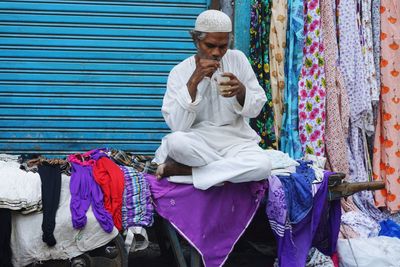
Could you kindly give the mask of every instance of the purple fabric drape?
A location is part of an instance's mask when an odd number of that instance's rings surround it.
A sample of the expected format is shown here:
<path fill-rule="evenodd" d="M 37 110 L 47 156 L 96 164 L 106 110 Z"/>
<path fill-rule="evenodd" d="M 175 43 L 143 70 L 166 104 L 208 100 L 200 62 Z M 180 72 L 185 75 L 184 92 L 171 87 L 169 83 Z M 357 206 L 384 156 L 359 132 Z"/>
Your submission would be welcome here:
<path fill-rule="evenodd" d="M 226 260 L 234 245 L 250 223 L 264 195 L 266 187 L 266 181 L 259 182 L 239 183 L 226 183 L 222 186 L 213 187 L 207 190 L 200 190 L 196 189 L 191 185 L 169 183 L 166 179 L 158 180 L 153 175 L 146 175 L 149 182 L 155 205 L 155 208 L 159 215 L 168 220 L 198 251 L 202 257 L 204 265 L 208 267 L 221 266 Z"/>

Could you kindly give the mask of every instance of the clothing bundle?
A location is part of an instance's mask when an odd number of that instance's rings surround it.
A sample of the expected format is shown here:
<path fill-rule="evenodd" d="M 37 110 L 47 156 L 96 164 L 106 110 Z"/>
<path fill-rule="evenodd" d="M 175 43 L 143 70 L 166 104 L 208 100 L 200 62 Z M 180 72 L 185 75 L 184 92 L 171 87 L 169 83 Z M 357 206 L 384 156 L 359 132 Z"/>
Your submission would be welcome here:
<path fill-rule="evenodd" d="M 260 145 L 264 148 L 276 148 L 287 153 L 296 160 L 308 155 L 322 156 L 326 158 L 326 168 L 332 171 L 345 173 L 348 182 L 366 182 L 374 180 L 384 180 L 387 188 L 375 192 L 367 191 L 358 192 L 342 202 L 344 210 L 351 213 L 343 215 L 347 225 L 357 225 L 349 221 L 358 221 L 354 214 L 365 214 L 370 219 L 370 224 L 398 216 L 400 209 L 400 184 L 398 180 L 400 176 L 400 104 L 397 86 L 400 82 L 400 7 L 396 0 L 360 0 L 352 1 L 314 0 L 310 1 L 294 0 L 251 0 L 250 42 L 249 59 L 268 100 L 261 114 L 250 122 L 262 139 Z"/>
<path fill-rule="evenodd" d="M 154 170 L 154 165 L 150 164 L 152 157 L 135 155 L 121 150 L 95 149 L 82 154 L 74 154 L 68 155 L 67 159 L 48 158 L 35 154 L 24 154 L 19 156 L 0 154 L 0 168 L 2 172 L 0 179 L 0 210 L 11 219 L 4 221 L 0 242 L 2 247 L 4 264 L 11 261 L 10 242 L 14 250 L 22 251 L 13 255 L 13 264 L 17 266 L 29 264 L 32 260 L 47 260 L 53 258 L 63 259 L 77 256 L 80 250 L 90 250 L 113 238 L 117 233 L 115 226 L 120 230 L 128 230 L 132 227 L 144 227 L 151 226 L 153 222 L 153 207 L 148 183 L 143 174 Z M 43 242 L 33 250 L 24 247 L 21 233 L 26 231 L 25 227 L 34 225 L 41 220 L 41 235 L 38 229 L 30 229 L 31 233 L 27 238 Z M 63 229 L 76 228 L 77 230 L 68 233 L 80 233 L 81 237 L 66 236 Z M 18 216 L 18 212 L 11 216 L 10 209 L 30 216 L 24 217 Z M 44 253 L 45 246 L 52 247 L 51 253 Z M 78 242 L 87 234 L 84 246 Z M 92 225 L 95 218 L 99 224 Z M 105 232 L 98 232 L 98 228 L 102 228 Z M 138 232 L 146 235 L 144 229 Z"/>
<path fill-rule="evenodd" d="M 282 267 L 289 266 L 297 267 L 305 266 L 307 257 L 311 248 L 314 247 L 326 255 L 331 256 L 336 252 L 336 244 L 339 232 L 341 211 L 339 201 L 327 202 L 328 180 L 332 172 L 324 172 L 324 176 L 319 182 L 315 182 L 316 178 L 314 171 L 308 162 L 300 161 L 300 165 L 296 167 L 296 171 L 288 176 L 279 176 L 271 175 L 268 179 L 268 189 L 266 209 L 266 213 L 271 227 L 277 240 L 278 254 L 278 265 Z"/>
<path fill-rule="evenodd" d="M 347 182 L 366 182 L 374 180 L 384 180 L 387 188 L 377 191 L 362 191 L 342 200 L 343 216 L 342 214 L 341 237 L 375 237 L 386 220 L 391 219 L 398 224 L 400 220 L 400 112 L 400 100 L 397 88 L 400 83 L 400 7 L 397 0 L 357 0 L 353 1 L 315 0 L 308 1 L 298 0 L 251 0 L 250 42 L 249 59 L 268 100 L 262 112 L 251 124 L 262 139 L 260 145 L 264 148 L 275 148 L 285 152 L 296 160 L 311 155 L 326 157 L 326 168 L 332 171 L 345 173 Z"/>
<path fill-rule="evenodd" d="M 74 227 L 81 228 L 85 225 L 85 214 L 90 204 L 95 212 L 96 217 L 106 232 L 111 231 L 114 224 L 120 230 L 133 225 L 148 226 L 152 225 L 152 208 L 150 200 L 150 195 L 147 184 L 142 175 L 133 167 L 118 165 L 111 159 L 116 159 L 116 162 L 120 162 L 132 166 L 132 162 L 125 152 L 115 150 L 111 153 L 106 149 L 95 149 L 82 154 L 74 154 L 68 156 L 68 160 L 72 165 L 72 172 L 70 185 L 72 198 L 71 203 L 71 209 Z M 133 215 L 135 218 L 128 218 L 128 215 Z"/>
<path fill-rule="evenodd" d="M 212 187 L 207 190 L 199 190 L 192 185 L 173 183 L 165 179 L 158 180 L 152 175 L 146 175 L 158 214 L 169 221 L 197 250 L 202 257 L 204 265 L 212 267 L 223 265 L 232 249 L 250 223 L 260 204 L 267 194 L 266 214 L 278 241 L 278 256 L 281 266 L 305 266 L 308 251 L 312 246 L 316 247 L 325 254 L 330 255 L 335 252 L 340 222 L 340 201 L 328 203 L 327 199 L 328 183 L 330 172 L 325 172 L 321 179 L 316 175 L 310 162 L 300 161 L 293 172 L 287 172 L 279 177 L 272 175 L 265 180 L 257 182 L 235 183 L 226 182 L 222 185 Z M 273 161 L 275 166 L 282 170 L 285 165 L 293 167 L 292 162 L 285 160 L 285 154 L 278 151 L 274 152 L 269 151 L 276 156 L 282 155 L 280 160 Z"/>

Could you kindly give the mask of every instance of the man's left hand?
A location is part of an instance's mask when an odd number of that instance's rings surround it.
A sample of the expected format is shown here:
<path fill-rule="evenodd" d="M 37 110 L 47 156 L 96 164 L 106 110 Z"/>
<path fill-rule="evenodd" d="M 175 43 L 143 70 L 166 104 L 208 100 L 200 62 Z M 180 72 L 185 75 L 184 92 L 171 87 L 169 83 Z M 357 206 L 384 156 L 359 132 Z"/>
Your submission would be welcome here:
<path fill-rule="evenodd" d="M 242 84 L 234 74 L 227 72 L 223 72 L 223 76 L 231 78 L 228 82 L 224 82 L 220 84 L 223 85 L 230 86 L 229 90 L 225 90 L 221 95 L 225 97 L 231 97 L 236 96 L 239 103 L 243 106 L 245 98 L 245 94 L 246 90 L 245 86 Z"/>

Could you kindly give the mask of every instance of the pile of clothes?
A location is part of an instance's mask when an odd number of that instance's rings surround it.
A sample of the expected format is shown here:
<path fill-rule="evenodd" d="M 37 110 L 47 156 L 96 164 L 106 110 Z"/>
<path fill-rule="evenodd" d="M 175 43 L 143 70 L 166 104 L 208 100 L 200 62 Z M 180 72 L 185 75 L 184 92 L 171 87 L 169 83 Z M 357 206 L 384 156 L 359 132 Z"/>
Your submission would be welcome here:
<path fill-rule="evenodd" d="M 0 154 L 0 211 L 5 214 L 3 223 L 6 227 L 2 227 L 0 237 L 2 266 L 7 266 L 11 264 L 11 253 L 13 266 L 24 266 L 36 261 L 42 261 L 52 259 L 69 259 L 85 252 L 106 244 L 114 238 L 119 232 L 128 234 L 133 231 L 146 236 L 144 228 L 153 225 L 153 206 L 151 200 L 149 186 L 143 175 L 145 171 L 150 173 L 154 171 L 154 165 L 150 164 L 151 157 L 133 155 L 123 151 L 107 149 L 97 149 L 81 154 L 71 154 L 65 159 L 50 159 L 37 155 L 23 155 L 19 156 Z"/>

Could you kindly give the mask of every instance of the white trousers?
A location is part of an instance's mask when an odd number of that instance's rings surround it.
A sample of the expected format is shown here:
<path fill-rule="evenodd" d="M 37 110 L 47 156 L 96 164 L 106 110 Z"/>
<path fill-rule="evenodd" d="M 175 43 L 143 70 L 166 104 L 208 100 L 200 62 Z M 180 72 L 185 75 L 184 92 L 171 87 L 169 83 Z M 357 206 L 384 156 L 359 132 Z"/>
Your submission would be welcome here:
<path fill-rule="evenodd" d="M 229 182 L 238 183 L 252 181 L 257 181 L 265 179 L 271 174 L 271 163 L 264 150 L 259 147 L 257 143 L 251 141 L 239 144 L 229 145 L 225 148 L 217 150 L 213 148 L 193 132 L 178 132 L 170 133 L 166 138 L 166 145 L 169 157 L 182 164 L 192 167 L 192 176 L 173 176 L 168 179 L 173 182 L 187 182 L 191 179 L 194 186 L 199 189 L 205 190 L 212 186 L 225 182 Z"/>

